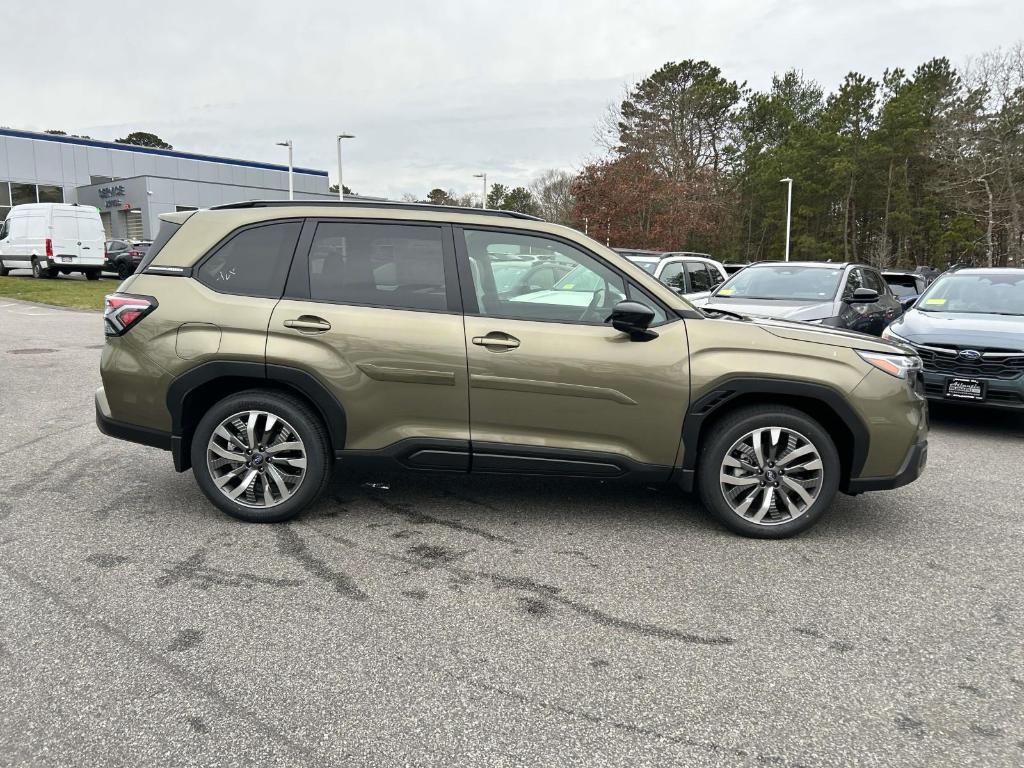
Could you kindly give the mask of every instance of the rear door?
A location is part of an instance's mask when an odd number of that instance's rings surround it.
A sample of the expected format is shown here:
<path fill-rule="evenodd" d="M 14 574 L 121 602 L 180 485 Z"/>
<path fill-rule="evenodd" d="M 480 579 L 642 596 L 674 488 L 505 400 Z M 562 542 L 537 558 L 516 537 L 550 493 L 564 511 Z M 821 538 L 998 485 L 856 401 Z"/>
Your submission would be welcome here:
<path fill-rule="evenodd" d="M 52 247 L 55 260 L 59 263 L 69 263 L 78 261 L 82 254 L 81 242 L 78 217 L 74 211 L 69 209 L 53 208 L 51 214 L 51 222 L 49 236 L 52 241 Z"/>
<path fill-rule="evenodd" d="M 88 263 L 98 265 L 102 264 L 104 253 L 104 230 L 97 211 L 87 208 L 79 208 L 74 213 L 78 223 L 79 244 L 80 256 Z"/>
<path fill-rule="evenodd" d="M 447 224 L 323 218 L 307 222 L 289 278 L 287 292 L 272 314 L 267 343 L 267 364 L 301 368 L 314 375 L 331 390 L 346 412 L 345 452 L 350 459 L 387 455 L 411 466 L 467 471 L 469 460 L 469 426 L 465 338 L 451 230 Z"/>

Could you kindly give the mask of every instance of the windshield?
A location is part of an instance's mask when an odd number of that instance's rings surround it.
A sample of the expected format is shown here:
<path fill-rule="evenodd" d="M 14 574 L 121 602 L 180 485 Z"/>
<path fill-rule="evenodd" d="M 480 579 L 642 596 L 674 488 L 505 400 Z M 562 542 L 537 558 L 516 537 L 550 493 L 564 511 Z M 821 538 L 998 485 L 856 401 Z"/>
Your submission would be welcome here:
<path fill-rule="evenodd" d="M 573 269 L 556 283 L 552 286 L 554 290 L 592 293 L 600 288 L 604 288 L 604 279 L 585 265 L 581 264 Z"/>
<path fill-rule="evenodd" d="M 920 310 L 933 312 L 974 313 L 1009 315 L 1024 315 L 1024 272 L 1017 274 L 969 274 L 955 273 L 941 276 L 923 295 L 914 307 Z"/>
<path fill-rule="evenodd" d="M 897 276 L 887 276 L 883 275 L 893 294 L 900 298 L 918 295 L 917 284 L 913 277 Z"/>
<path fill-rule="evenodd" d="M 842 268 L 828 268 L 804 266 L 773 265 L 771 266 L 749 267 L 736 273 L 714 293 L 714 297 L 776 300 L 821 301 L 833 300 L 836 295 L 843 272 Z"/>
<path fill-rule="evenodd" d="M 492 263 L 492 270 L 496 288 L 498 293 L 504 293 L 509 291 L 516 285 L 520 278 L 525 276 L 528 271 L 534 266 L 534 262 L 528 261 L 517 261 L 515 262 L 496 262 Z"/>
<path fill-rule="evenodd" d="M 627 256 L 626 257 L 629 261 L 640 267 L 650 274 L 655 274 L 659 261 L 658 259 L 650 259 Z"/>

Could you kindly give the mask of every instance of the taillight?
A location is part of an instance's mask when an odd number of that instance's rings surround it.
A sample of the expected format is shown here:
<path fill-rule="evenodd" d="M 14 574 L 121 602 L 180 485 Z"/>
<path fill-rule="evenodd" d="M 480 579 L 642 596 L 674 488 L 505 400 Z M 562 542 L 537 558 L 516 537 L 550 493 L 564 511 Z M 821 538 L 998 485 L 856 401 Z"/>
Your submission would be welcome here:
<path fill-rule="evenodd" d="M 45 254 L 47 258 L 52 258 L 53 256 L 52 240 L 48 237 L 45 241 Z"/>
<path fill-rule="evenodd" d="M 157 308 L 158 303 L 155 297 L 122 293 L 116 293 L 105 296 L 104 321 L 104 332 L 106 336 L 121 336 L 137 324 L 147 315 Z"/>

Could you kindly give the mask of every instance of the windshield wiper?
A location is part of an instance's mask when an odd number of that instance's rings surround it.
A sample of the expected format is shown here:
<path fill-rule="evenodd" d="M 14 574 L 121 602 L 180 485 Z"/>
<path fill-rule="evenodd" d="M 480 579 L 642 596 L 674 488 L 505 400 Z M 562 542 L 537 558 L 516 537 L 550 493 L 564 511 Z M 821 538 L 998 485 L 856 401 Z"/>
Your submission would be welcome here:
<path fill-rule="evenodd" d="M 749 316 L 743 315 L 739 313 L 723 309 L 702 307 L 699 310 L 706 316 L 714 319 L 718 316 L 727 316 L 739 320 L 745 321 L 750 319 Z"/>

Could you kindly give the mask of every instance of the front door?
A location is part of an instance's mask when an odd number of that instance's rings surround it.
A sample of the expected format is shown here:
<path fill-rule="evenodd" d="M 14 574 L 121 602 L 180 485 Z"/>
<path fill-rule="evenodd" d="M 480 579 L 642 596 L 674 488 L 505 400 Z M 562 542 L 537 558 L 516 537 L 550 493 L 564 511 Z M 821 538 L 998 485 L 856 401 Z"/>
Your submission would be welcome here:
<path fill-rule="evenodd" d="M 451 231 L 448 225 L 327 219 L 307 222 L 295 257 L 285 295 L 274 310 L 268 331 L 266 364 L 299 367 L 314 375 L 332 391 L 346 413 L 345 455 L 351 460 L 386 455 L 413 467 L 468 470 L 469 436 L 466 350 Z"/>
<path fill-rule="evenodd" d="M 684 321 L 673 319 L 601 258 L 563 240 L 498 230 L 469 228 L 455 231 L 462 279 L 469 375 L 469 396 L 474 470 L 613 476 L 629 471 L 644 471 L 653 479 L 667 477 L 678 455 L 683 417 L 688 403 L 688 354 Z M 552 288 L 515 295 L 501 291 L 493 267 L 513 261 L 558 263 L 565 274 Z M 657 309 L 657 339 L 636 343 L 604 323 L 613 305 L 628 295 Z"/>

